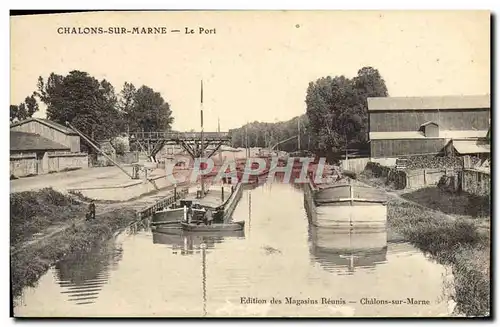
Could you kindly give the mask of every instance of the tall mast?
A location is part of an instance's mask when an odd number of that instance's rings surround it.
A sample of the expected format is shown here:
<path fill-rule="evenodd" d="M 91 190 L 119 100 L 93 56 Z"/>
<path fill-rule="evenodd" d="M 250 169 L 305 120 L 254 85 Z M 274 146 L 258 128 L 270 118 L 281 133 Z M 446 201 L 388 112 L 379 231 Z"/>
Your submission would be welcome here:
<path fill-rule="evenodd" d="M 248 159 L 249 156 L 248 139 L 248 121 L 245 126 L 245 139 L 246 155 Z"/>
<path fill-rule="evenodd" d="M 222 154 L 222 149 L 219 148 L 219 157 L 220 163 L 222 166 L 223 161 Z M 220 119 L 218 116 L 218 131 L 220 137 Z"/>
<path fill-rule="evenodd" d="M 200 154 L 200 158 L 201 160 L 204 156 L 204 136 L 203 117 L 203 80 L 201 80 L 201 102 L 200 107 L 201 127 L 201 143 Z M 202 196 L 206 195 L 205 194 L 204 186 L 203 175 L 201 177 L 201 184 Z"/>
<path fill-rule="evenodd" d="M 300 151 L 301 145 L 301 137 L 300 122 L 300 117 L 299 115 L 297 123 L 298 125 L 298 151 Z"/>

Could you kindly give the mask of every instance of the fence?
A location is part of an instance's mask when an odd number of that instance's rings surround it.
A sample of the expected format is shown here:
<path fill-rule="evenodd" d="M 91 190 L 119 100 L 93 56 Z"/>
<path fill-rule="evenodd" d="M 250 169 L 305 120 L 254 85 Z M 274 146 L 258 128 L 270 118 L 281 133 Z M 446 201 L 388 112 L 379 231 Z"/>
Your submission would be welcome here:
<path fill-rule="evenodd" d="M 366 165 L 370 162 L 370 158 L 351 158 L 353 159 L 343 160 L 342 163 L 342 169 L 344 170 L 348 170 L 357 173 L 359 173 L 365 170 Z"/>
<path fill-rule="evenodd" d="M 157 211 L 169 206 L 177 201 L 177 200 L 185 198 L 188 194 L 188 188 L 184 188 L 178 191 L 177 191 L 175 195 L 171 195 L 155 202 L 155 203 L 144 208 L 138 211 L 137 214 L 138 218 L 141 219 L 151 216 Z"/>
<path fill-rule="evenodd" d="M 490 195 L 491 189 L 491 176 L 489 171 L 486 171 L 474 169 L 465 169 L 460 172 L 461 187 L 462 191 L 481 196 Z"/>
<path fill-rule="evenodd" d="M 374 177 L 379 178 L 386 178 L 386 184 L 392 184 L 397 189 L 403 189 L 418 188 L 433 185 L 437 185 L 442 176 L 453 170 L 441 169 L 427 169 L 405 170 L 400 170 L 390 167 L 383 166 L 377 163 L 369 162 L 365 169 L 371 171 Z"/>
<path fill-rule="evenodd" d="M 391 184 L 397 189 L 403 189 L 407 188 L 407 175 L 405 171 L 396 170 L 395 168 L 384 166 L 374 162 L 368 162 L 366 166 L 365 170 L 370 171 L 374 177 L 379 178 L 383 178 L 386 180 L 386 184 Z"/>
<path fill-rule="evenodd" d="M 406 188 L 417 188 L 434 185 L 437 185 L 442 177 L 442 176 L 446 175 L 454 170 L 449 171 L 445 169 L 416 169 L 414 170 L 410 170 L 406 172 Z"/>

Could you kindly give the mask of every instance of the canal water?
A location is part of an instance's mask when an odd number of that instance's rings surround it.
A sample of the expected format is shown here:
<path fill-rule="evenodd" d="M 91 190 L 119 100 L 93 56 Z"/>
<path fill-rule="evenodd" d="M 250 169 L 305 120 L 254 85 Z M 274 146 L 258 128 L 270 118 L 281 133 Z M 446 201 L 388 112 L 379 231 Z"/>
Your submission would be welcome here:
<path fill-rule="evenodd" d="M 188 316 L 198 317 L 207 316 L 314 316 L 319 317 L 352 316 L 386 316 L 405 317 L 450 315 L 452 307 L 449 294 L 451 275 L 450 269 L 433 262 L 408 243 L 401 242 L 391 231 L 362 234 L 347 233 L 335 234 L 328 230 L 310 228 L 303 202 L 303 193 L 300 187 L 277 183 L 270 183 L 245 191 L 233 215 L 234 220 L 246 220 L 245 231 L 237 234 L 204 236 L 197 234 L 160 234 L 151 232 L 147 221 L 133 226 L 90 253 L 70 258 L 59 263 L 43 276 L 35 288 L 27 288 L 15 309 L 15 316 L 101 317 Z"/>

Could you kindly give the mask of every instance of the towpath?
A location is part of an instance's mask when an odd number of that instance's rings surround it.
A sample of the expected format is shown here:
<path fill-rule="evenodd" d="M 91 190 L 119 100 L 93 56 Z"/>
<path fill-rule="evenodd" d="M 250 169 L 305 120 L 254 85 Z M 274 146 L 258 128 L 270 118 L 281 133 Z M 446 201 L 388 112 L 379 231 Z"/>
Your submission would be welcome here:
<path fill-rule="evenodd" d="M 104 214 L 119 209 L 129 209 L 138 211 L 147 206 L 155 203 L 163 198 L 173 195 L 173 187 L 169 187 L 149 195 L 144 195 L 132 200 L 120 202 L 101 203 L 97 202 L 96 205 L 96 219 L 97 219 Z M 45 240 L 55 236 L 61 233 L 72 226 L 80 226 L 86 223 L 84 215 L 76 217 L 71 217 L 66 221 L 52 225 L 38 233 L 32 236 L 32 238 L 20 244 L 16 248 L 11 247 L 11 254 L 13 255 L 29 246 L 33 246 Z M 83 202 L 82 200 L 71 194 L 78 201 Z"/>

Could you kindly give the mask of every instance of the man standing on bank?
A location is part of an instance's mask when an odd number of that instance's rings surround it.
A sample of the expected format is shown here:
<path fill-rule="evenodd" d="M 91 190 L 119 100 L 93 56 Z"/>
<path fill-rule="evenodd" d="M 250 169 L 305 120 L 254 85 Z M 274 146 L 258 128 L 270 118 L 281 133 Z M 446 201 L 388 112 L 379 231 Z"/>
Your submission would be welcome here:
<path fill-rule="evenodd" d="M 89 205 L 88 210 L 87 216 L 87 220 L 94 220 L 95 218 L 96 213 L 96 209 L 94 201 L 92 200 Z"/>
<path fill-rule="evenodd" d="M 208 209 L 205 214 L 205 220 L 207 225 L 211 225 L 213 220 L 213 217 L 211 209 Z"/>

